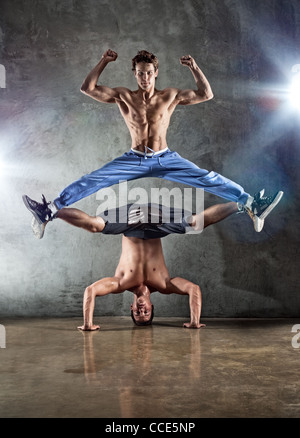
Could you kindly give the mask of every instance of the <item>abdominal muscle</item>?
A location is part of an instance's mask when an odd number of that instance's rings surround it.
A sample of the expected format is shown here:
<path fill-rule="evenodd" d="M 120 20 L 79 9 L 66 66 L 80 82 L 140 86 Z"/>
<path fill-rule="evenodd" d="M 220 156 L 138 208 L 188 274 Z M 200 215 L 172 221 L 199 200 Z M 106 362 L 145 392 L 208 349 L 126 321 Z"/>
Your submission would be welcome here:
<path fill-rule="evenodd" d="M 156 289 L 161 288 L 165 288 L 166 282 L 169 278 L 167 267 L 166 267 L 162 251 L 160 239 L 145 240 L 134 238 L 130 238 L 123 236 L 122 254 L 117 268 L 115 274 L 116 277 L 120 278 L 120 286 L 123 286 L 127 288 L 143 284 Z"/>
<path fill-rule="evenodd" d="M 145 146 L 147 146 L 155 152 L 167 148 L 166 134 L 166 130 L 162 125 L 161 127 L 161 123 L 149 123 L 142 125 L 135 126 L 132 123 L 129 129 L 131 136 L 132 141 L 131 148 L 140 151 L 145 152 Z"/>
<path fill-rule="evenodd" d="M 132 141 L 132 148 L 144 152 L 145 146 L 149 147 L 156 152 L 167 147 L 167 143 L 166 138 L 171 116 L 174 110 L 175 106 L 173 103 L 174 97 L 174 92 L 155 91 L 156 92 L 149 102 L 141 102 L 134 92 L 130 94 L 130 97 L 126 96 L 123 101 L 119 102 L 119 107 L 130 133 Z"/>

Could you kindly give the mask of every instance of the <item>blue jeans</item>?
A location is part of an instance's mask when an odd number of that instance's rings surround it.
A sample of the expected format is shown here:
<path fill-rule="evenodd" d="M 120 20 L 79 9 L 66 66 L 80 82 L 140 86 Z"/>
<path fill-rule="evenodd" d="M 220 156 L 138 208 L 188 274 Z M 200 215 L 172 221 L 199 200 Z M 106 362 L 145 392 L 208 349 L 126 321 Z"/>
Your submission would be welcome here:
<path fill-rule="evenodd" d="M 157 177 L 199 188 L 225 199 L 231 201 L 239 202 L 245 204 L 249 196 L 240 185 L 213 171 L 209 171 L 200 168 L 196 165 L 188 160 L 183 158 L 176 152 L 171 151 L 168 149 L 151 156 L 141 155 L 131 150 L 100 168 L 82 177 L 65 188 L 54 201 L 58 209 L 68 206 L 94 193 L 100 189 L 117 184 L 121 181 L 150 177 Z"/>

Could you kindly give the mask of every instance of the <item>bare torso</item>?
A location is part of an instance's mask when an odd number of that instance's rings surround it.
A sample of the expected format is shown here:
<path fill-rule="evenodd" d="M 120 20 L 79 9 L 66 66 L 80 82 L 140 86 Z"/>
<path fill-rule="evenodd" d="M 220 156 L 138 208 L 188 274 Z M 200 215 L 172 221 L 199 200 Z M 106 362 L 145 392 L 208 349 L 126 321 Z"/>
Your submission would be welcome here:
<path fill-rule="evenodd" d="M 124 88 L 118 88 L 120 98 L 116 102 L 128 128 L 131 136 L 132 141 L 131 148 L 145 152 L 145 146 L 149 147 L 156 152 L 167 147 L 167 140 L 166 138 L 171 116 L 177 104 L 176 97 L 178 90 L 174 88 L 169 88 L 162 90 L 154 90 L 152 97 L 140 90 L 134 91 Z"/>
<path fill-rule="evenodd" d="M 119 263 L 116 269 L 115 276 L 119 278 L 121 287 L 128 290 L 142 284 L 148 286 L 150 291 L 164 291 L 166 288 L 170 277 L 165 262 L 160 239 L 154 239 L 144 240 L 132 237 L 127 237 L 123 236 L 122 241 L 122 251 Z"/>
<path fill-rule="evenodd" d="M 97 84 L 99 77 L 108 63 L 116 61 L 118 54 L 109 48 L 103 55 L 98 64 L 93 68 L 84 81 L 81 87 L 82 92 L 99 101 L 105 103 L 117 103 L 130 133 L 132 141 L 131 147 L 137 150 L 144 151 L 146 145 L 156 152 L 167 147 L 167 142 L 166 137 L 172 113 L 178 104 L 183 105 L 190 105 L 199 103 L 211 99 L 213 96 L 210 86 L 205 76 L 193 58 L 189 55 L 180 58 L 180 64 L 188 66 L 192 73 L 197 86 L 196 90 L 181 90 L 177 88 L 166 88 L 162 91 L 155 88 L 155 83 L 158 73 L 158 68 L 151 61 L 142 59 L 135 64 L 134 73 L 138 86 L 137 91 L 132 91 L 124 87 L 111 88 L 106 86 Z M 154 55 L 150 54 L 153 60 Z"/>

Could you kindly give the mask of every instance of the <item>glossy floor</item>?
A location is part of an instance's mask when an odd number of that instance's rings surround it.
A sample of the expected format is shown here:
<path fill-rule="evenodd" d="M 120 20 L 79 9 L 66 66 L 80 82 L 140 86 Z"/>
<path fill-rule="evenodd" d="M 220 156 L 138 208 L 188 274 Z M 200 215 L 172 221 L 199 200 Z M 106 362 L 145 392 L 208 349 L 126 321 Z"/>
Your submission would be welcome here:
<path fill-rule="evenodd" d="M 84 333 L 76 329 L 82 319 L 2 319 L 1 347 L 4 346 L 4 331 L 7 347 L 0 349 L 0 418 L 17 417 L 46 417 L 153 418 L 248 417 L 300 417 L 300 382 L 299 375 L 300 353 L 300 338 L 292 329 L 300 320 L 251 320 L 205 319 L 206 327 L 199 330 L 183 329 L 181 318 L 157 318 L 151 327 L 134 327 L 129 317 L 101 317 L 101 331 Z"/>

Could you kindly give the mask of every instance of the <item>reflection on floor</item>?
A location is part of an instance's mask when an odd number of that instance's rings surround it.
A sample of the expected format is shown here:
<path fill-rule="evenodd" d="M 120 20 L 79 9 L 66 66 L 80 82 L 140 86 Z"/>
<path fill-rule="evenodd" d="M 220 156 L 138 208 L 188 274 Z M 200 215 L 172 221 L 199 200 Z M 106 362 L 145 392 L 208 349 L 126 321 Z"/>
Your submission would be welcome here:
<path fill-rule="evenodd" d="M 151 327 L 135 327 L 129 317 L 101 317 L 101 331 L 84 333 L 75 328 L 82 323 L 80 318 L 57 319 L 1 319 L 0 323 L 5 327 L 6 347 L 0 349 L 0 418 L 17 417 L 28 418 L 46 417 L 149 418 L 256 417 L 300 417 L 300 381 L 299 377 L 300 341 L 292 329 L 300 321 L 284 319 L 255 320 L 235 319 L 205 319 L 206 327 L 199 330 L 183 329 L 181 318 L 156 318 Z"/>

